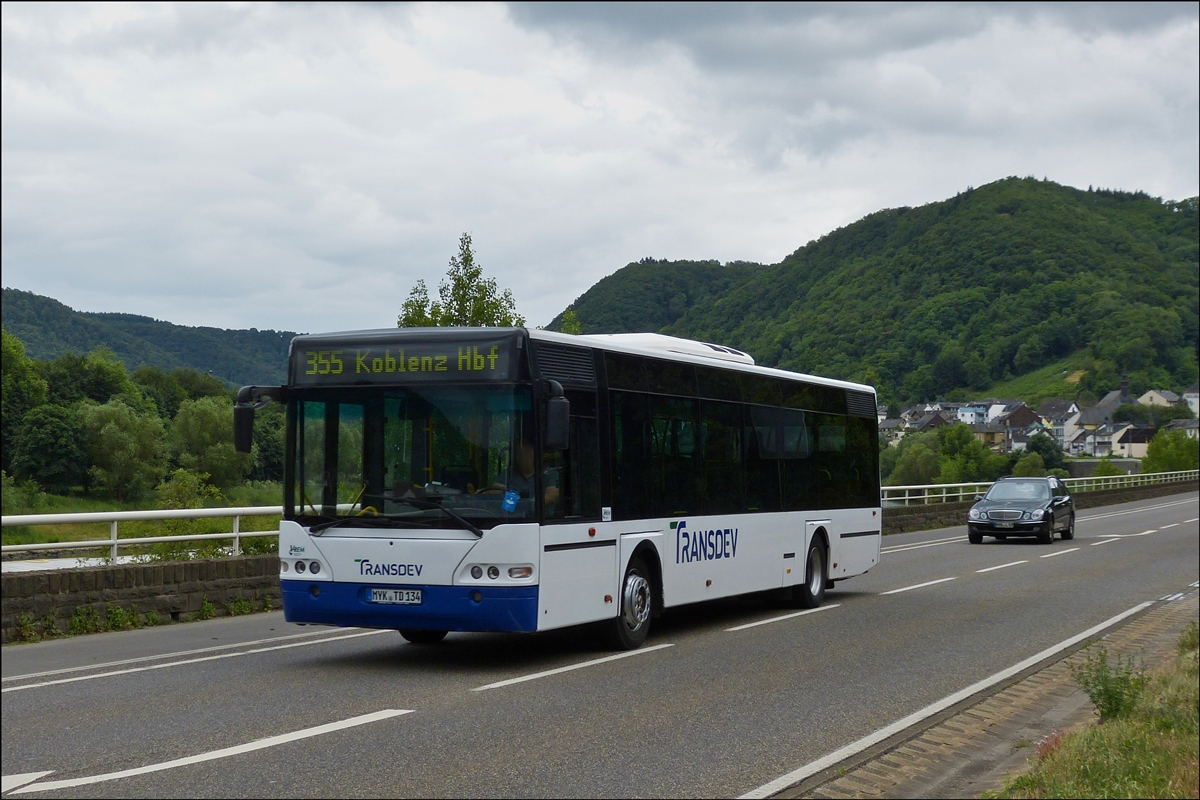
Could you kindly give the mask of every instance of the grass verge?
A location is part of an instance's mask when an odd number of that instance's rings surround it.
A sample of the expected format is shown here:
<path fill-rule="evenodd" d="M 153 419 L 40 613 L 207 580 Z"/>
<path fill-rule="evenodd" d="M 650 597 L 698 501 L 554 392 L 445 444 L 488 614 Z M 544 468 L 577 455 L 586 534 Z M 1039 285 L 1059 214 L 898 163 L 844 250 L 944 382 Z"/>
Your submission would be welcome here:
<path fill-rule="evenodd" d="M 1143 673 L 1119 659 L 1110 663 L 1098 653 L 1089 658 L 1087 665 L 1075 673 L 1090 696 L 1099 692 L 1097 707 L 1104 705 L 1111 716 L 1091 724 L 1054 734 L 1038 744 L 1038 758 L 1030 771 L 1009 781 L 1001 791 L 984 797 L 1013 798 L 1196 798 L 1200 791 L 1200 671 L 1198 667 L 1199 627 L 1192 621 L 1180 637 L 1176 659 L 1151 673 Z"/>

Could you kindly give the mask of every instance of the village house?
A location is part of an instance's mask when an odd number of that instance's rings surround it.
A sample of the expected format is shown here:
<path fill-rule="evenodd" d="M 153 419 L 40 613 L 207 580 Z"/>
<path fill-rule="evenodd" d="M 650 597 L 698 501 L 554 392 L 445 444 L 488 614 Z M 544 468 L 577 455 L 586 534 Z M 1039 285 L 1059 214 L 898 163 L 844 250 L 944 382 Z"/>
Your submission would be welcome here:
<path fill-rule="evenodd" d="M 1186 404 L 1195 416 L 1200 417 L 1200 379 L 1185 390 L 1183 397 Z"/>
<path fill-rule="evenodd" d="M 1185 404 L 1184 400 L 1172 391 L 1165 389 L 1155 390 L 1153 389 L 1146 392 L 1136 400 L 1138 403 L 1144 405 L 1153 405 L 1169 407 L 1176 406 L 1180 406 Z"/>
<path fill-rule="evenodd" d="M 1171 431 L 1182 431 L 1190 438 L 1195 439 L 1200 438 L 1200 420 L 1194 419 L 1177 419 L 1169 422 L 1164 426 L 1164 430 Z"/>
<path fill-rule="evenodd" d="M 1148 446 L 1156 431 L 1148 426 L 1131 425 L 1113 438 L 1111 450 L 1113 456 L 1133 458 L 1145 458 Z"/>

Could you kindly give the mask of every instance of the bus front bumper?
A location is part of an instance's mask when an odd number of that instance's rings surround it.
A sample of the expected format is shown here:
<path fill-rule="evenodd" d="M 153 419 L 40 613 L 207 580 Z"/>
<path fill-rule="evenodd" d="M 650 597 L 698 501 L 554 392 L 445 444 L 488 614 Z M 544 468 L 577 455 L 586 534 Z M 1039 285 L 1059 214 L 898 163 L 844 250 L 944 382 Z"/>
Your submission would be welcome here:
<path fill-rule="evenodd" d="M 470 632 L 535 632 L 537 628 L 538 586 L 500 587 L 420 585 L 390 586 L 360 583 L 311 582 L 299 580 L 281 580 L 284 616 L 288 622 L 371 628 L 440 630 Z M 421 589 L 422 601 L 420 605 L 395 605 L 370 602 L 371 588 Z"/>

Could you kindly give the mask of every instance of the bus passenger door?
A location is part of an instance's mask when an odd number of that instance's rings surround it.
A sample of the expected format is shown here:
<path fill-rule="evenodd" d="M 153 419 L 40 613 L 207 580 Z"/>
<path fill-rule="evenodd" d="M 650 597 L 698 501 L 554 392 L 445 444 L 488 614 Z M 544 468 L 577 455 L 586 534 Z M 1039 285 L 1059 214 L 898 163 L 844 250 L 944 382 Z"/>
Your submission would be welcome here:
<path fill-rule="evenodd" d="M 600 620 L 616 616 L 618 607 L 617 575 L 618 537 L 614 531 L 598 531 L 598 526 L 593 523 L 563 524 L 543 527 L 539 596 L 538 631 Z"/>

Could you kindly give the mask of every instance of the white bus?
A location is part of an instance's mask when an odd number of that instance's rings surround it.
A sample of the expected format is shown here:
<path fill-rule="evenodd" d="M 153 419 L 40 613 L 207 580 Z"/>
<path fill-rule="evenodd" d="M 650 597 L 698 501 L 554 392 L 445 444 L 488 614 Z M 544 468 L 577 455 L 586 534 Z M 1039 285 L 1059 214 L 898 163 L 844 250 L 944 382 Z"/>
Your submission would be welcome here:
<path fill-rule="evenodd" d="M 599 622 L 617 648 L 636 648 L 645 641 L 653 617 L 664 608 L 771 589 L 801 606 L 817 607 L 829 585 L 866 572 L 880 559 L 881 523 L 875 390 L 871 387 L 755 366 L 751 357 L 733 349 L 654 334 L 570 336 L 536 329 L 390 329 L 295 337 L 285 387 L 243 387 L 234 413 L 237 448 L 250 450 L 254 409 L 273 399 L 287 404 L 284 516 L 279 539 L 283 608 L 289 622 L 397 629 L 411 642 L 435 643 L 451 631 L 535 632 Z"/>

